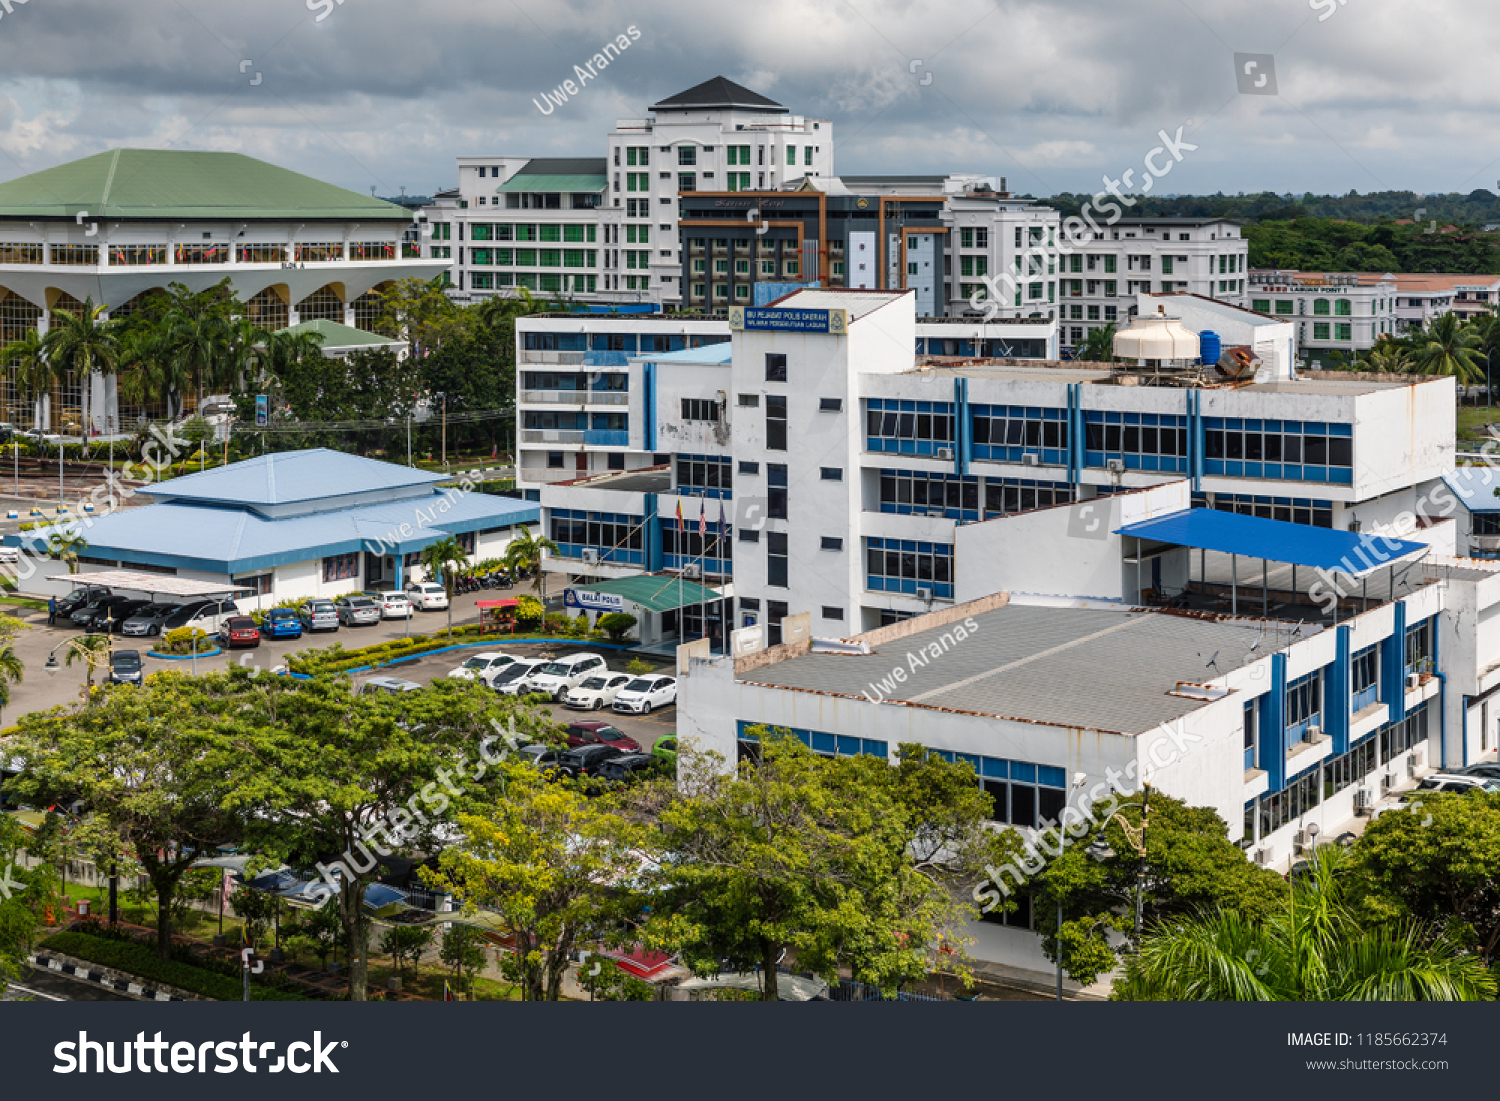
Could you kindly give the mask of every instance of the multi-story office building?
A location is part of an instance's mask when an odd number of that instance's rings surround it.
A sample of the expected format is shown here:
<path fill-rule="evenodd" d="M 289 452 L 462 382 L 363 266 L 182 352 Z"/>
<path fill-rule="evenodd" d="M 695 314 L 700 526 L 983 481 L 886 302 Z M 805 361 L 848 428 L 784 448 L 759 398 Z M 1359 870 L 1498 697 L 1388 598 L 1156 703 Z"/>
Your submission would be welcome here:
<path fill-rule="evenodd" d="M 983 579 L 991 561 L 985 553 L 963 554 L 965 528 L 999 516 L 1187 479 L 1195 503 L 1226 511 L 1335 529 L 1389 521 L 1453 462 L 1452 380 L 1300 382 L 1293 377 L 1291 325 L 1241 308 L 1189 295 L 1137 296 L 1142 313 L 1163 307 L 1261 361 L 1255 375 L 1230 379 L 1205 366 L 1202 380 L 1160 385 L 1148 373 L 1049 359 L 980 359 L 971 339 L 959 357 L 912 354 L 913 345 L 966 323 L 916 321 L 910 292 L 802 290 L 766 310 L 731 317 L 732 340 L 692 349 L 682 334 L 680 351 L 617 353 L 628 364 L 595 375 L 623 374 L 621 450 L 613 456 L 584 453 L 585 470 L 523 435 L 523 483 L 533 485 L 545 515 L 593 522 L 598 515 L 641 535 L 639 546 L 618 545 L 616 530 L 558 541 L 569 547 L 548 568 L 580 578 L 666 569 L 666 535 L 705 518 L 716 522 L 720 501 L 732 528 L 701 572 L 733 579 L 739 617 L 766 625 L 773 640 L 784 615 L 811 610 L 816 634 L 855 632 L 954 601 L 966 576 Z M 853 336 L 795 331 L 799 311 L 841 311 Z M 522 322 L 522 339 L 543 322 L 580 333 L 597 319 L 559 318 Z M 990 322 L 1015 332 L 1033 322 Z"/>
<path fill-rule="evenodd" d="M 257 324 L 273 330 L 318 319 L 373 330 L 382 312 L 378 292 L 400 278 L 438 276 L 447 265 L 422 260 L 401 241 L 413 215 L 402 208 L 234 153 L 117 149 L 0 184 L 0 346 L 48 328 L 60 310 L 80 312 L 86 302 L 106 306 L 108 317 L 123 318 L 147 296 L 176 282 L 199 292 L 227 279 Z M 103 433 L 165 410 L 130 404 L 118 393 L 113 377 L 95 374 L 85 404 L 83 380 L 68 375 L 38 400 L 21 386 L 13 363 L 0 376 L 0 414 L 11 423 L 81 429 L 86 404 L 92 428 Z"/>
<path fill-rule="evenodd" d="M 1256 311 L 1293 322 L 1297 327 L 1298 345 L 1309 363 L 1322 363 L 1331 351 L 1341 351 L 1350 357 L 1373 346 L 1381 336 L 1396 335 L 1402 327 L 1396 303 L 1408 292 L 1400 290 L 1398 278 L 1390 275 L 1372 277 L 1350 274 L 1257 270 L 1249 275 L 1250 305 Z"/>

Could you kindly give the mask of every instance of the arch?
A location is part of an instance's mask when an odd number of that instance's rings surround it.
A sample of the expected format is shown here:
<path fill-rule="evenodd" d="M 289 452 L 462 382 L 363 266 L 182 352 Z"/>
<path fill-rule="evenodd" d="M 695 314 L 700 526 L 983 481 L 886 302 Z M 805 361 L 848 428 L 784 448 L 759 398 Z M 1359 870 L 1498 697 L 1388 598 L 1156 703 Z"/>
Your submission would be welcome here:
<path fill-rule="evenodd" d="M 114 320 L 120 320 L 128 318 L 140 310 L 150 298 L 167 293 L 161 288 L 150 288 L 139 293 L 120 305 L 109 307 L 109 319 Z"/>
<path fill-rule="evenodd" d="M 289 321 L 290 293 L 287 284 L 274 284 L 265 288 L 246 301 L 245 305 L 247 315 L 254 324 L 267 331 L 276 331 L 288 327 Z"/>
<path fill-rule="evenodd" d="M 352 303 L 354 327 L 369 332 L 376 332 L 388 336 L 394 335 L 389 326 L 381 327 L 381 318 L 385 311 L 382 295 L 394 285 L 393 281 L 387 280 L 377 284 L 356 298 Z"/>
<path fill-rule="evenodd" d="M 65 431 L 70 427 L 76 427 L 81 433 L 84 420 L 84 382 L 71 370 L 52 382 L 48 409 L 50 426 L 55 431 Z M 49 325 L 56 324 L 63 320 L 60 310 L 82 316 L 86 304 L 69 293 L 49 286 L 46 291 Z"/>
<path fill-rule="evenodd" d="M 343 324 L 345 319 L 345 302 L 342 283 L 329 283 L 320 288 L 298 302 L 296 306 L 299 322 L 324 319 Z"/>
<path fill-rule="evenodd" d="M 43 310 L 30 301 L 0 284 L 0 348 L 24 338 L 29 332 L 40 327 Z M 0 367 L 0 412 L 6 422 L 20 426 L 35 424 L 36 404 L 21 386 L 17 364 L 12 360 Z"/>

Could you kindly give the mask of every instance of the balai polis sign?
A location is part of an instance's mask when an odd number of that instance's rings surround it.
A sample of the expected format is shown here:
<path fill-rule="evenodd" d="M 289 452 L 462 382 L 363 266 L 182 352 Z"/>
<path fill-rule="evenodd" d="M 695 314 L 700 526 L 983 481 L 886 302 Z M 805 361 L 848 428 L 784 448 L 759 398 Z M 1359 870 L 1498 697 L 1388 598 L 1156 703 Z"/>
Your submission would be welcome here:
<path fill-rule="evenodd" d="M 847 335 L 847 311 L 840 309 L 825 310 L 815 309 L 732 307 L 728 313 L 731 331 L 775 331 Z"/>

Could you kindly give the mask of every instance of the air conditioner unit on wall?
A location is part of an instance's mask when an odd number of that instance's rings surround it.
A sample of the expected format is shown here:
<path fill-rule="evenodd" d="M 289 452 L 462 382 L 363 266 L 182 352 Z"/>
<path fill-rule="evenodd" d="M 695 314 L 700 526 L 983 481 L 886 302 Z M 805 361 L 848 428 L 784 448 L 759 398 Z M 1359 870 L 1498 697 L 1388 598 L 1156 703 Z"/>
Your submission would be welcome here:
<path fill-rule="evenodd" d="M 917 588 L 915 594 L 917 599 L 930 602 L 933 598 L 933 593 L 931 588 Z"/>
<path fill-rule="evenodd" d="M 1393 773 L 1387 772 L 1381 776 L 1381 786 L 1382 792 L 1389 792 L 1395 785 L 1396 781 L 1396 777 Z"/>
<path fill-rule="evenodd" d="M 1367 815 L 1371 808 L 1373 801 L 1371 794 L 1367 789 L 1360 788 L 1355 791 L 1354 796 L 1354 810 L 1357 815 Z"/>
<path fill-rule="evenodd" d="M 1270 850 L 1263 848 L 1258 848 L 1254 854 L 1254 860 L 1257 865 L 1264 866 L 1268 864 L 1270 860 Z"/>
<path fill-rule="evenodd" d="M 1321 727 L 1317 725 L 1310 725 L 1306 728 L 1304 740 L 1311 744 L 1316 745 L 1321 743 L 1326 737 Z"/>
<path fill-rule="evenodd" d="M 1420 674 L 1416 673 L 1410 673 L 1407 677 L 1407 690 L 1413 690 L 1419 687 L 1420 683 Z"/>
<path fill-rule="evenodd" d="M 589 548 L 584 548 L 581 553 L 582 561 L 587 564 L 597 564 L 599 559 L 599 553 L 597 549 Z"/>
<path fill-rule="evenodd" d="M 702 575 L 702 568 L 700 564 L 692 563 L 683 567 L 683 577 L 690 579 L 699 579 Z"/>
<path fill-rule="evenodd" d="M 936 458 L 945 461 L 951 461 L 954 457 L 954 451 L 950 448 L 940 448 L 936 450 Z"/>
<path fill-rule="evenodd" d="M 1106 467 L 1107 471 L 1113 474 L 1123 474 L 1126 469 L 1125 464 L 1123 459 L 1112 459 L 1106 459 Z"/>
<path fill-rule="evenodd" d="M 1038 467 L 1040 464 L 1040 456 L 1034 453 L 1028 453 L 1022 454 L 1022 465 L 1033 467 Z"/>

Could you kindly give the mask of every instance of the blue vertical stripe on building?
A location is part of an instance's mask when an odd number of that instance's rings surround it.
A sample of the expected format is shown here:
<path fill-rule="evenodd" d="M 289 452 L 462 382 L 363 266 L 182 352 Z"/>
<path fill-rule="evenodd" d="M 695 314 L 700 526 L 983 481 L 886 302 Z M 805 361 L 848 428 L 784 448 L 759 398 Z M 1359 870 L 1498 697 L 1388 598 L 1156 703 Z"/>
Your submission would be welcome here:
<path fill-rule="evenodd" d="M 1351 641 L 1352 629 L 1347 626 L 1339 626 L 1336 635 L 1336 658 L 1330 669 L 1324 706 L 1325 732 L 1332 738 L 1332 755 L 1338 757 L 1348 751 L 1352 710 Z"/>
<path fill-rule="evenodd" d="M 1398 601 L 1393 605 L 1394 623 L 1392 634 L 1383 644 L 1382 665 L 1381 673 L 1384 684 L 1384 695 L 1389 707 L 1388 722 L 1402 721 L 1406 716 L 1405 698 L 1406 694 L 1405 680 L 1406 676 L 1405 656 L 1406 652 L 1406 601 Z"/>
<path fill-rule="evenodd" d="M 643 396 L 644 404 L 643 451 L 656 451 L 656 393 L 655 364 L 648 361 L 643 364 Z"/>
<path fill-rule="evenodd" d="M 658 573 L 664 567 L 664 556 L 662 532 L 662 522 L 658 517 L 658 494 L 648 493 L 643 495 L 644 503 L 643 514 L 643 543 L 645 559 L 645 573 Z"/>
<path fill-rule="evenodd" d="M 1081 390 L 1081 384 L 1074 383 L 1067 386 L 1068 430 L 1068 482 L 1076 487 L 1080 481 L 1084 462 L 1084 452 L 1086 433 Z"/>
<path fill-rule="evenodd" d="M 972 457 L 972 446 L 973 434 L 969 411 L 967 378 L 955 377 L 955 406 L 955 473 L 960 476 L 967 475 Z"/>
<path fill-rule="evenodd" d="M 1273 792 L 1285 789 L 1286 773 L 1285 717 L 1287 678 L 1287 655 L 1277 652 L 1271 659 L 1272 679 L 1269 693 L 1262 697 L 1259 730 L 1260 768 L 1268 774 L 1269 790 Z"/>

